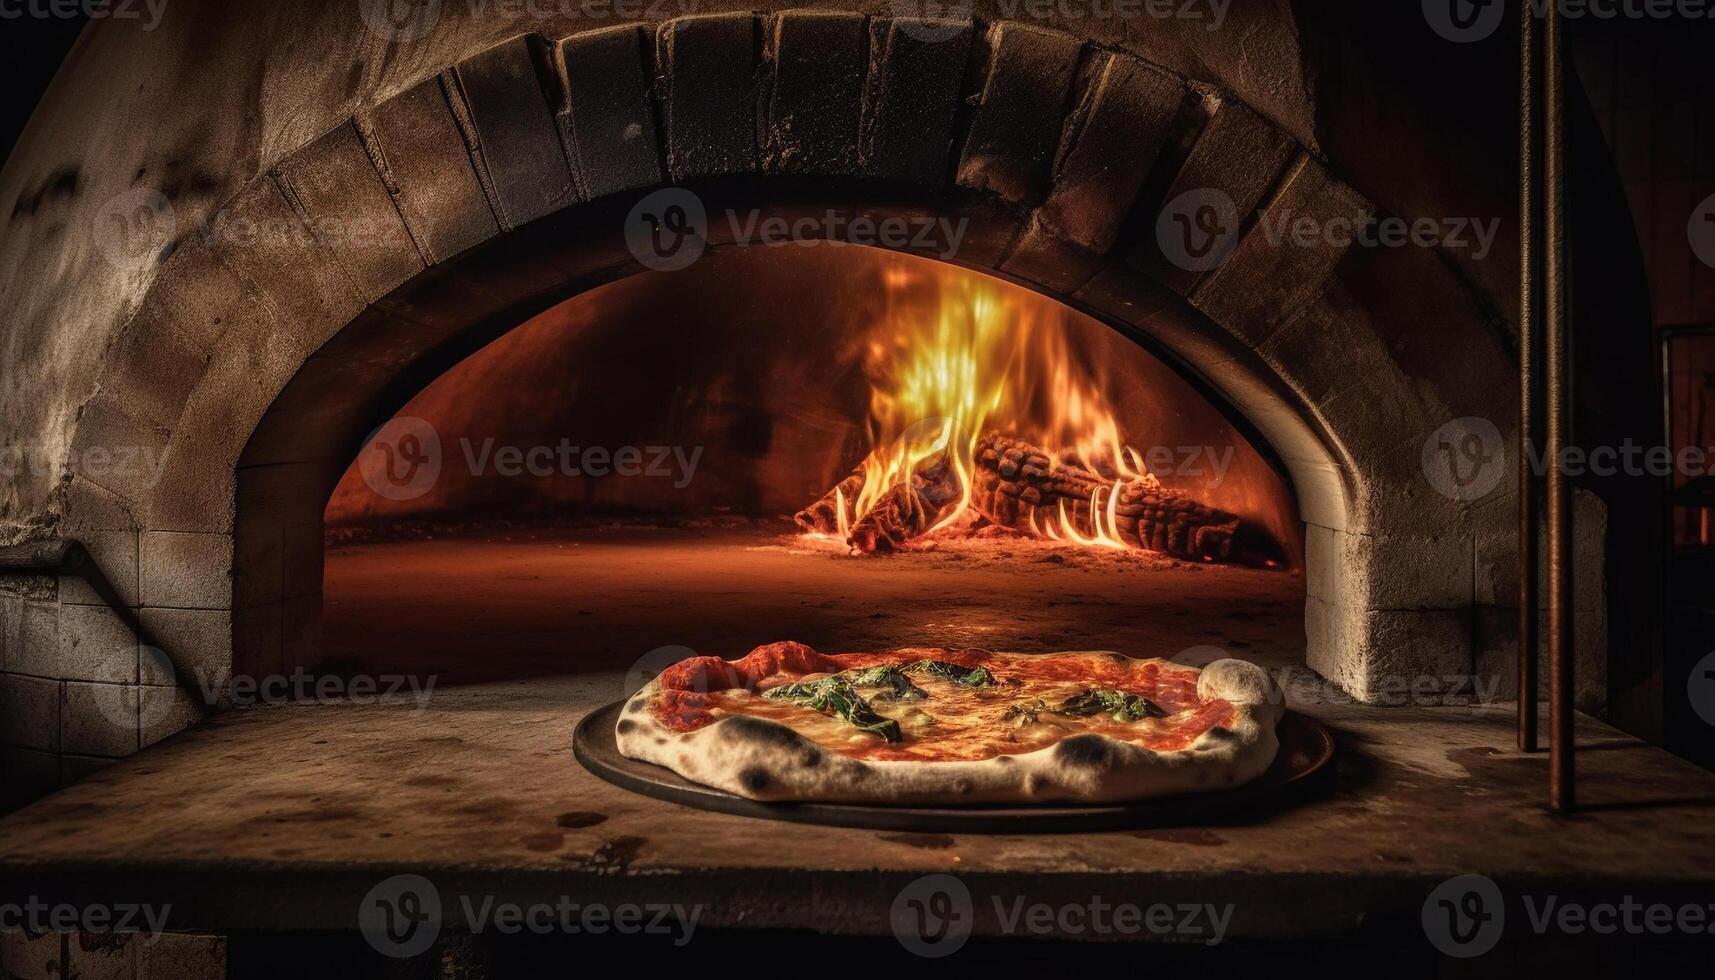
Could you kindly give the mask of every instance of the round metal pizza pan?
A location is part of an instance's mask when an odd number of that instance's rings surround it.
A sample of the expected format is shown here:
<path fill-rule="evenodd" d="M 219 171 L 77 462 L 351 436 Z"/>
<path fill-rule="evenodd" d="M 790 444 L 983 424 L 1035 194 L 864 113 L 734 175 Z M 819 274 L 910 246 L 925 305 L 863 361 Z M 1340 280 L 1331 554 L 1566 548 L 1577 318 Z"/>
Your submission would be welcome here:
<path fill-rule="evenodd" d="M 589 771 L 608 782 L 646 796 L 691 807 L 754 818 L 860 828 L 943 833 L 1070 833 L 1158 827 L 1228 825 L 1254 822 L 1325 792 L 1333 783 L 1335 744 L 1332 734 L 1319 721 L 1289 710 L 1276 730 L 1282 746 L 1271 768 L 1256 780 L 1231 790 L 1163 798 L 1127 804 L 1067 805 L 890 806 L 828 803 L 775 803 L 750 800 L 687 780 L 668 769 L 619 754 L 614 728 L 624 702 L 615 702 L 586 716 L 574 730 L 573 755 Z"/>

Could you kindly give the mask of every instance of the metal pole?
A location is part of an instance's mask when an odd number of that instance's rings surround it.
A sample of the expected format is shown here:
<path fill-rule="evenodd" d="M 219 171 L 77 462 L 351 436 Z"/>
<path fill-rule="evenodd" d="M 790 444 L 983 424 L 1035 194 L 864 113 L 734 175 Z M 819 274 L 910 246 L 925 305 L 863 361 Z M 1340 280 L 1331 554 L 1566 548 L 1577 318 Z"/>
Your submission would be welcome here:
<path fill-rule="evenodd" d="M 1548 651 L 1550 666 L 1550 809 L 1567 813 L 1575 807 L 1572 655 L 1573 627 L 1572 487 L 1560 462 L 1571 435 L 1572 417 L 1571 343 L 1566 272 L 1568 231 L 1566 220 L 1565 97 L 1561 27 L 1557 3 L 1545 8 L 1545 195 L 1544 199 L 1547 450 L 1546 502 L 1548 541 Z"/>
<path fill-rule="evenodd" d="M 1519 333 L 1520 427 L 1518 462 L 1519 571 L 1520 577 L 1517 645 L 1518 743 L 1521 751 L 1537 751 L 1538 712 L 1539 484 L 1532 466 L 1531 449 L 1538 444 L 1537 406 L 1541 396 L 1536 362 L 1539 309 L 1537 298 L 1538 241 L 1536 231 L 1537 216 L 1536 73 L 1535 17 L 1531 3 L 1521 3 L 1520 88 L 1520 305 Z"/>

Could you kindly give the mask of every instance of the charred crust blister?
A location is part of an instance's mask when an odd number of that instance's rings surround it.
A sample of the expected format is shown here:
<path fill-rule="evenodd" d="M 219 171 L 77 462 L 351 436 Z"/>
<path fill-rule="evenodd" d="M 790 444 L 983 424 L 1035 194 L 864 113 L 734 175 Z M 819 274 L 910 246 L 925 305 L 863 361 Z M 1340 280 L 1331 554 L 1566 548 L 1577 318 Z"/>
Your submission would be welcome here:
<path fill-rule="evenodd" d="M 1106 768 L 1112 765 L 1114 758 L 1114 751 L 1108 740 L 1099 735 L 1091 734 L 1071 736 L 1061 741 L 1054 749 L 1056 760 L 1068 766 L 1091 768 Z"/>
<path fill-rule="evenodd" d="M 758 793 L 766 789 L 770 782 L 770 776 L 765 768 L 758 766 L 749 766 L 739 772 L 739 782 L 746 790 L 752 793 Z"/>
<path fill-rule="evenodd" d="M 806 741 L 803 736 L 782 724 L 746 715 L 732 715 L 725 720 L 722 726 L 725 738 L 752 744 L 794 749 L 802 747 Z"/>
<path fill-rule="evenodd" d="M 627 735 L 636 730 L 638 724 L 628 719 L 622 719 L 617 722 L 616 729 L 617 733 L 621 735 Z"/>

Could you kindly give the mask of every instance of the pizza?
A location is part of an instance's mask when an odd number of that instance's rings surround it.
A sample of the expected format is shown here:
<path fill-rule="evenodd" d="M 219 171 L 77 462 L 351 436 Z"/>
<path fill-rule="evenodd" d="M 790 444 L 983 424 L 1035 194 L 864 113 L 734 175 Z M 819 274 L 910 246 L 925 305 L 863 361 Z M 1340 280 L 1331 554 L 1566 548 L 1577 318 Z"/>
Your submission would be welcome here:
<path fill-rule="evenodd" d="M 688 658 L 664 670 L 627 701 L 615 726 L 618 746 L 623 755 L 663 766 L 692 781 L 755 800 L 912 804 L 1124 801 L 1233 787 L 1263 774 L 1278 751 L 1275 728 L 1284 711 L 1282 692 L 1264 670 L 1241 660 L 1218 660 L 1202 668 L 1105 652 L 1021 654 L 922 648 L 870 653 L 822 654 L 799 642 L 762 645 L 734 662 L 708 656 Z"/>

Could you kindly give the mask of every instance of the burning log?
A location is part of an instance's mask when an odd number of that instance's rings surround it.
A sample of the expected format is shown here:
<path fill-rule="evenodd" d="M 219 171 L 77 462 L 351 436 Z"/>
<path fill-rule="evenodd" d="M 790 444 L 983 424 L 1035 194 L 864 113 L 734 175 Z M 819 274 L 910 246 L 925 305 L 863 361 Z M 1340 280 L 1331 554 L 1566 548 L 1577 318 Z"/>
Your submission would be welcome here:
<path fill-rule="evenodd" d="M 910 540 L 926 533 L 957 505 L 962 493 L 958 477 L 944 454 L 914 470 L 909 487 L 902 485 L 893 487 L 846 531 L 848 543 L 865 554 L 889 553 Z M 826 534 L 839 534 L 842 530 L 842 506 L 849 512 L 864 489 L 865 476 L 861 467 L 814 504 L 795 515 L 795 522 L 806 530 Z"/>
<path fill-rule="evenodd" d="M 1192 560 L 1235 561 L 1276 567 L 1285 555 L 1267 533 L 1234 515 L 1203 505 L 1183 493 L 1162 487 L 1153 477 L 1120 481 L 1071 460 L 1052 460 L 1045 451 L 1019 440 L 991 433 L 980 440 L 975 452 L 971 506 L 979 516 L 992 524 L 1030 535 L 1093 539 Z M 844 534 L 849 545 L 866 554 L 889 553 L 932 529 L 958 506 L 962 491 L 956 472 L 943 454 L 916 469 L 909 486 L 895 486 L 847 528 L 866 483 L 863 469 L 856 470 L 822 498 L 794 516 L 804 530 L 830 535 Z"/>
<path fill-rule="evenodd" d="M 977 444 L 972 504 L 988 521 L 1017 530 L 1037 534 L 1065 532 L 1067 523 L 1083 538 L 1107 537 L 1129 546 L 1188 559 L 1232 560 L 1239 557 L 1234 546 L 1255 541 L 1255 529 L 1246 529 L 1238 517 L 1201 504 L 1184 494 L 1164 488 L 1150 476 L 1119 483 L 1077 463 L 1051 460 L 1047 453 L 1025 442 L 990 434 Z"/>

